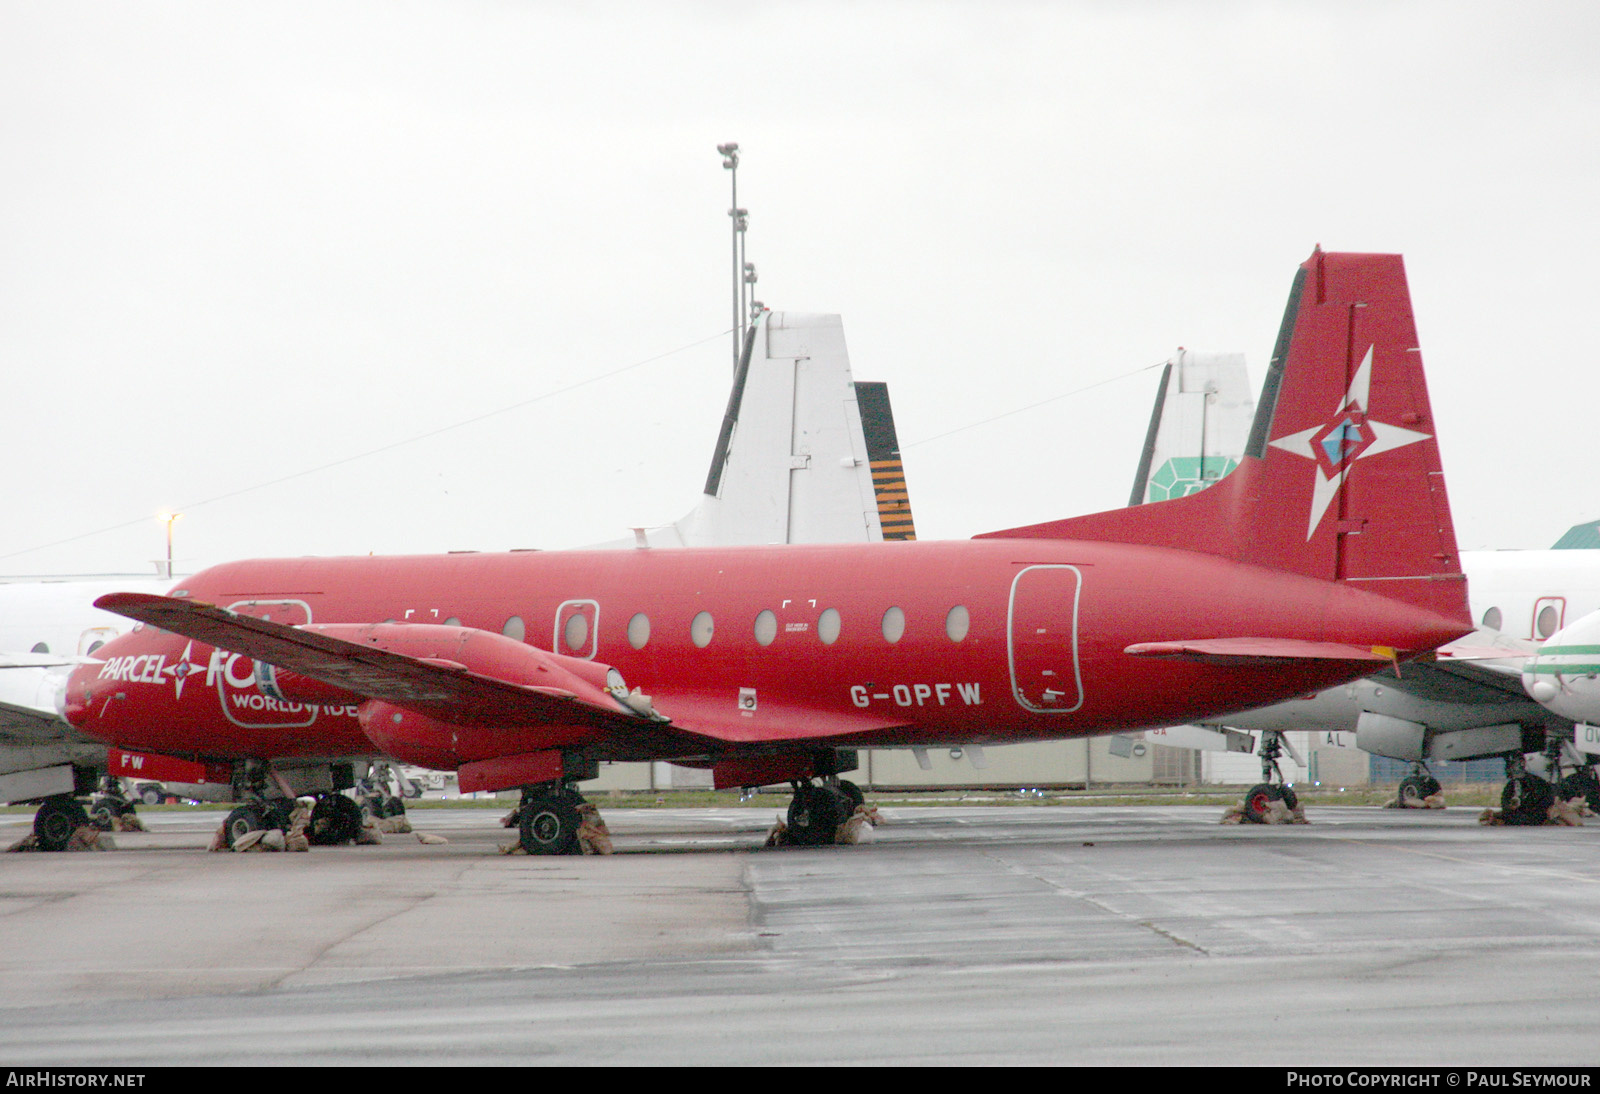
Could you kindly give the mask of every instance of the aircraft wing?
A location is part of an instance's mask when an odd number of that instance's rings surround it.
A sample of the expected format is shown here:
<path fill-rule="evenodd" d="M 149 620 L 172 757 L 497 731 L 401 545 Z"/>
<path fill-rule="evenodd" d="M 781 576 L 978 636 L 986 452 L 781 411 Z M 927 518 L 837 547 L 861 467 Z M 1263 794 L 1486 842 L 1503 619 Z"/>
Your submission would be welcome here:
<path fill-rule="evenodd" d="M 340 627 L 341 636 L 244 615 L 205 602 L 138 593 L 118 593 L 99 598 L 96 606 L 212 646 L 236 652 L 364 697 L 381 700 L 464 725 L 580 725 L 615 731 L 634 746 L 644 737 L 675 736 L 687 755 L 724 745 L 757 746 L 822 737 L 845 737 L 898 724 L 867 716 L 816 711 L 763 702 L 759 721 L 744 716 L 729 697 L 685 694 L 656 698 L 672 717 L 628 696 L 567 673 L 555 656 L 524 646 L 527 657 L 545 668 L 542 679 L 520 683 L 476 672 L 461 664 L 435 657 L 423 658 L 350 639 L 345 631 L 361 632 L 361 626 Z M 425 625 L 398 625 L 418 632 L 433 629 Z M 606 666 L 592 665 L 602 675 Z"/>
<path fill-rule="evenodd" d="M 13 702 L 0 701 L 0 742 L 25 744 L 56 740 L 76 736 L 76 732 L 53 711 L 46 711 Z"/>
<path fill-rule="evenodd" d="M 41 668 L 100 663 L 100 659 L 86 656 L 67 656 L 47 654 L 19 653 L 0 653 L 0 669 L 15 668 Z"/>
<path fill-rule="evenodd" d="M 203 602 L 136 593 L 101 596 L 95 606 L 216 647 L 236 652 L 368 698 L 383 700 L 449 720 L 470 723 L 535 724 L 549 722 L 600 726 L 635 725 L 640 717 L 607 700 L 608 693 L 562 673 L 550 672 L 551 682 L 520 684 L 477 673 L 451 661 L 439 663 L 330 635 L 240 614 Z"/>
<path fill-rule="evenodd" d="M 1569 731 L 1574 722 L 1536 703 L 1523 690 L 1519 671 L 1500 662 L 1441 658 L 1437 660 L 1402 664 L 1396 677 L 1394 667 L 1387 667 L 1372 678 L 1385 686 L 1423 700 L 1476 706 L 1482 713 L 1483 724 L 1516 722 L 1525 726 L 1542 725 L 1548 730 Z"/>
<path fill-rule="evenodd" d="M 1521 684 L 1520 662 L 1511 666 L 1503 661 L 1494 661 L 1442 658 L 1427 667 L 1433 671 L 1493 693 L 1502 693 L 1521 700 L 1528 698 Z"/>
<path fill-rule="evenodd" d="M 87 738 L 54 713 L 11 702 L 0 701 L 0 774 L 72 762 L 82 764 L 104 766 L 107 752 L 105 744 Z"/>
<path fill-rule="evenodd" d="M 1537 645 L 1486 627 L 1479 627 L 1474 632 L 1439 649 L 1437 659 L 1431 666 L 1434 670 L 1493 695 L 1507 695 L 1520 701 L 1528 698 L 1521 684 L 1522 667 L 1527 659 L 1537 651 Z"/>

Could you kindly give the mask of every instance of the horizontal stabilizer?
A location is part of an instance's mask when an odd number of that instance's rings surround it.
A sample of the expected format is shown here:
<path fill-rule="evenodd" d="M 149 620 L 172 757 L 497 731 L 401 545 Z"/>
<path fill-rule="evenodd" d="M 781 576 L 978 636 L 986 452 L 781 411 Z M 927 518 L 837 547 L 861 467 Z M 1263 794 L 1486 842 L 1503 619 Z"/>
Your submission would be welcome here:
<path fill-rule="evenodd" d="M 1310 659 L 1390 662 L 1397 656 L 1392 648 L 1375 646 L 1365 647 L 1342 643 L 1270 637 L 1241 637 L 1233 638 L 1136 643 L 1125 648 L 1124 652 L 1134 656 L 1176 658 L 1224 663 L 1280 662 Z"/>

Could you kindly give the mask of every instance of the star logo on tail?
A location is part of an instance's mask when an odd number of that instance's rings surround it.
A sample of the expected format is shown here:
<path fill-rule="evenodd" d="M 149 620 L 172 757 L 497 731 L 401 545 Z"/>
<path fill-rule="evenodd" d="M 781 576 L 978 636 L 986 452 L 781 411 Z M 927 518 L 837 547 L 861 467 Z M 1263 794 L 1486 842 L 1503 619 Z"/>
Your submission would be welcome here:
<path fill-rule="evenodd" d="M 1271 446 L 1311 460 L 1317 465 L 1306 539 L 1311 540 L 1351 467 L 1359 460 L 1407 446 L 1428 438 L 1432 435 L 1368 419 L 1367 412 L 1369 406 L 1373 347 L 1369 347 L 1342 400 L 1328 423 L 1269 441 Z"/>

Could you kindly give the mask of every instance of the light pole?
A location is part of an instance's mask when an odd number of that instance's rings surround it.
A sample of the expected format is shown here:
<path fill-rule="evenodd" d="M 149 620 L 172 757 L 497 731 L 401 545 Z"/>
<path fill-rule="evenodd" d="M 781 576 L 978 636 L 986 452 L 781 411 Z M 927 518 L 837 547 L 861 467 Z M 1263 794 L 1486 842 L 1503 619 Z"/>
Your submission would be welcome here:
<path fill-rule="evenodd" d="M 171 580 L 173 575 L 173 524 L 183 514 L 162 512 L 158 515 L 157 519 L 165 524 L 166 546 L 165 568 L 162 577 L 167 580 Z"/>
<path fill-rule="evenodd" d="M 745 290 L 748 279 L 747 275 L 741 276 L 739 271 L 748 271 L 753 268 L 745 260 L 746 232 L 748 225 L 748 210 L 736 207 L 733 211 L 738 237 L 738 247 L 735 276 L 738 281 L 738 293 L 737 306 L 739 318 L 738 323 L 738 345 L 741 356 L 747 326 L 746 313 L 746 295 Z"/>
<path fill-rule="evenodd" d="M 741 244 L 746 212 L 738 208 L 737 189 L 738 144 L 734 142 L 717 145 L 717 152 L 723 156 L 723 167 L 731 172 L 732 201 L 729 211 L 731 222 L 731 240 L 734 283 L 733 287 L 732 312 L 733 341 L 732 354 L 733 369 L 736 373 L 742 348 L 743 308 L 743 294 L 740 276 Z"/>

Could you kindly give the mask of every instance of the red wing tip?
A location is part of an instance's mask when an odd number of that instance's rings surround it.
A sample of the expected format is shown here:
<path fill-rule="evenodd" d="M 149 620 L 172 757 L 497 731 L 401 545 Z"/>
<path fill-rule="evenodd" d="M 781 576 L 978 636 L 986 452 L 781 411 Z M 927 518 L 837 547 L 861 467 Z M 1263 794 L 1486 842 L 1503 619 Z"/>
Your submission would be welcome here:
<path fill-rule="evenodd" d="M 185 598 L 176 598 L 158 594 L 135 592 L 115 592 L 103 595 L 94 601 L 94 606 L 104 610 L 121 613 L 126 609 L 174 606 L 208 608 L 217 607 L 207 602 Z"/>
<path fill-rule="evenodd" d="M 128 607 L 163 603 L 172 599 L 156 594 L 133 592 L 113 592 L 95 599 L 94 606 L 102 609 L 113 610 L 120 607 Z"/>

